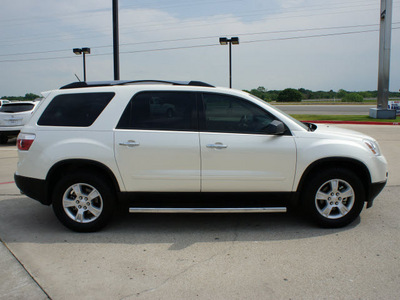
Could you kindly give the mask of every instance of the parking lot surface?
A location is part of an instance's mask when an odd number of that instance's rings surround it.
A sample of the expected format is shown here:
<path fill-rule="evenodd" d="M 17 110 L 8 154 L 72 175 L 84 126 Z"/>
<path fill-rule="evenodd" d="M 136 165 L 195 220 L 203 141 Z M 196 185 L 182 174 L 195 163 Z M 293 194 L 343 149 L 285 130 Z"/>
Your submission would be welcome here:
<path fill-rule="evenodd" d="M 109 226 L 100 232 L 85 234 L 72 232 L 62 226 L 53 214 L 52 209 L 22 195 L 12 182 L 17 160 L 17 151 L 12 143 L 0 147 L 0 239 L 0 299 L 69 299 L 73 298 L 86 299 L 398 299 L 400 292 L 400 207 L 399 203 L 400 183 L 400 126 L 340 125 L 344 127 L 367 133 L 377 139 L 389 163 L 389 183 L 370 209 L 364 209 L 359 219 L 348 227 L 337 229 L 319 229 L 299 216 L 288 214 L 206 214 L 196 215 L 130 214 L 118 212 Z"/>

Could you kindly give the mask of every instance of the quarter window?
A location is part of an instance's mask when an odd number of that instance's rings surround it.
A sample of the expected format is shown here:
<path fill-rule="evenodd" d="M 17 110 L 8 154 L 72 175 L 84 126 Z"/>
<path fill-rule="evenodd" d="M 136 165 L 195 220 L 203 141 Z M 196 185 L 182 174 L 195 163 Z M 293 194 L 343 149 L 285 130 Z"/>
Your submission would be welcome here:
<path fill-rule="evenodd" d="M 126 108 L 117 126 L 118 129 L 130 129 L 153 130 L 197 130 L 197 121 L 196 96 L 194 93 L 182 92 L 143 92 L 134 96 Z"/>
<path fill-rule="evenodd" d="M 60 126 L 83 127 L 91 126 L 111 100 L 114 97 L 115 93 L 109 92 L 103 93 L 91 93 L 65 94 L 56 96 L 47 107 L 38 121 L 38 125 L 47 126 Z"/>
<path fill-rule="evenodd" d="M 204 93 L 203 96 L 205 120 L 205 129 L 208 131 L 219 132 L 248 133 L 265 134 L 267 126 L 275 119 L 274 117 L 251 102 L 235 97 L 218 94 Z"/>

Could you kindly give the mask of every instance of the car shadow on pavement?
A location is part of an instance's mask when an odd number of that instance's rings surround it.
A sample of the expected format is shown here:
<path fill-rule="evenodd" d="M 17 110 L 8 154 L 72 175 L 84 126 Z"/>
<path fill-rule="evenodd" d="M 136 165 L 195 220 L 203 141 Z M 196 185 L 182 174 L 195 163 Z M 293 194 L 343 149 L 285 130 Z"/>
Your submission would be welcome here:
<path fill-rule="evenodd" d="M 116 212 L 113 219 L 103 230 L 93 233 L 79 233 L 73 232 L 63 226 L 56 218 L 51 207 L 45 206 L 26 197 L 17 197 L 0 200 L 0 237 L 4 242 L 21 243 L 37 243 L 41 244 L 58 243 L 94 243 L 139 244 L 165 243 L 172 244 L 168 250 L 181 250 L 196 243 L 207 242 L 266 241 L 273 241 L 294 240 L 335 234 L 352 229 L 360 223 L 360 217 L 347 227 L 336 229 L 327 229 L 319 228 L 299 214 L 291 213 L 262 214 L 264 213 L 215 214 L 129 214 L 120 210 Z"/>

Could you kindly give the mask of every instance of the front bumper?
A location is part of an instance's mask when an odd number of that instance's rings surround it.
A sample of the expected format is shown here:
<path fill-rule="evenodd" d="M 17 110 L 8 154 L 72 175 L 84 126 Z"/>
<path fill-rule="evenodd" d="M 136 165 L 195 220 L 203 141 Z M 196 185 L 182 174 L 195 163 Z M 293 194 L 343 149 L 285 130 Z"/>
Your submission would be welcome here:
<path fill-rule="evenodd" d="M 27 196 L 38 201 L 43 204 L 48 205 L 52 204 L 50 203 L 52 202 L 48 199 L 47 194 L 46 181 L 44 180 L 33 178 L 22 176 L 15 174 L 14 175 L 14 179 L 17 186 L 21 191 L 23 193 Z"/>
<path fill-rule="evenodd" d="M 368 208 L 372 207 L 374 199 L 376 198 L 378 194 L 382 191 L 385 186 L 387 182 L 387 180 L 384 180 L 386 181 L 376 183 L 372 183 L 369 187 L 367 203 L 367 208 Z"/>

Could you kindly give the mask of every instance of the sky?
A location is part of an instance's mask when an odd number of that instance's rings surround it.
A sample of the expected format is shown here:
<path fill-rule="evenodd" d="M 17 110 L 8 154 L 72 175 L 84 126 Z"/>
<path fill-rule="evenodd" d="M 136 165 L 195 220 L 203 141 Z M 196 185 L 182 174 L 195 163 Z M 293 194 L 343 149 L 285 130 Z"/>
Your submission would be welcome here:
<path fill-rule="evenodd" d="M 239 37 L 240 45 L 232 45 L 232 88 L 248 90 L 262 86 L 269 90 L 279 90 L 287 88 L 304 88 L 314 90 L 337 90 L 342 89 L 351 91 L 376 90 L 378 76 L 380 0 L 189 0 L 119 0 L 120 78 L 124 80 L 156 79 L 163 80 L 199 80 L 218 86 L 229 86 L 229 46 L 219 45 L 219 37 Z M 83 81 L 83 69 L 82 56 L 74 55 L 72 48 L 91 47 L 91 54 L 86 56 L 87 81 L 110 80 L 114 78 L 113 67 L 112 0 L 73 0 L 65 1 L 43 0 L 3 1 L 0 16 L 0 96 L 15 96 L 55 89 L 77 80 L 76 75 Z M 390 91 L 400 90 L 400 0 L 393 0 L 390 81 Z"/>

